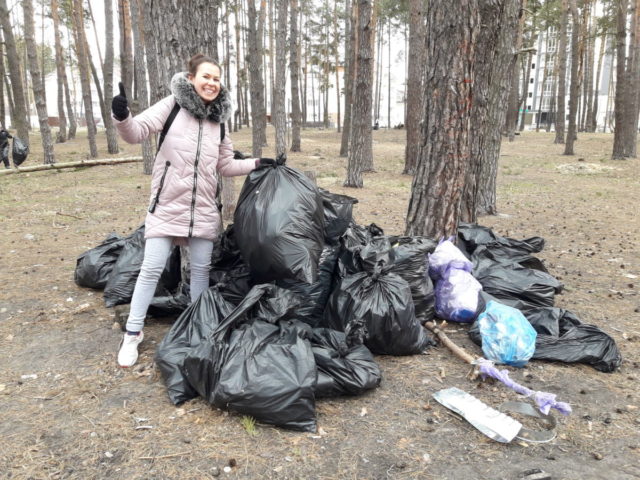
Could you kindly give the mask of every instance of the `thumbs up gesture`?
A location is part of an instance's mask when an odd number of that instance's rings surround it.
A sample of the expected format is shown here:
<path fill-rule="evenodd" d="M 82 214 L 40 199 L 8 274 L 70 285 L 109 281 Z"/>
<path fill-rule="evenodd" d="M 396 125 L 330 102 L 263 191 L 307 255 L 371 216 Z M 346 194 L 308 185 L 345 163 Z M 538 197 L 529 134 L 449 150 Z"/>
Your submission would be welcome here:
<path fill-rule="evenodd" d="M 117 120 L 121 121 L 126 119 L 129 115 L 128 103 L 124 86 L 122 82 L 119 82 L 119 94 L 115 96 L 112 100 L 112 111 L 113 115 Z"/>

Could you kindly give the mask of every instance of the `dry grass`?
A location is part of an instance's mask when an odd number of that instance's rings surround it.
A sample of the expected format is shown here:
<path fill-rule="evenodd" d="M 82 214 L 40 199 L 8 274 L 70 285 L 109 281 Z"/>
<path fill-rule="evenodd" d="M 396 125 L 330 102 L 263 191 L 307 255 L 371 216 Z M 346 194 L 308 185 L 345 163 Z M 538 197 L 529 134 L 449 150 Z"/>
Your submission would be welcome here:
<path fill-rule="evenodd" d="M 638 461 L 638 369 L 640 304 L 635 276 L 640 276 L 639 161 L 610 162 L 611 135 L 581 134 L 574 157 L 561 156 L 561 147 L 552 144 L 553 135 L 528 133 L 503 146 L 499 177 L 498 205 L 502 215 L 481 220 L 500 233 L 518 238 L 541 235 L 548 241 L 542 257 L 568 288 L 557 303 L 611 333 L 626 360 L 619 372 L 605 375 L 585 366 L 533 362 L 524 369 L 511 371 L 514 379 L 532 388 L 554 392 L 574 406 L 573 416 L 559 419 L 558 438 L 549 444 L 496 444 L 429 399 L 433 391 L 456 385 L 494 406 L 515 396 L 500 385 L 471 383 L 464 377 L 469 369 L 440 347 L 415 357 L 378 357 L 384 374 L 382 387 L 362 397 L 319 401 L 318 408 L 319 434 L 300 434 L 258 424 L 254 436 L 241 416 L 212 409 L 199 399 L 176 408 L 170 404 L 152 361 L 155 347 L 169 327 L 170 319 L 150 320 L 138 367 L 125 371 L 114 366 L 120 333 L 113 326 L 113 311 L 104 308 L 100 293 L 77 288 L 72 280 L 76 256 L 99 243 L 110 232 L 129 233 L 143 220 L 150 181 L 136 164 L 14 175 L 0 179 L 0 227 L 4 235 L 0 255 L 0 350 L 3 356 L 0 365 L 0 470 L 2 478 L 35 479 L 208 479 L 231 464 L 231 472 L 219 475 L 231 478 L 368 479 L 387 478 L 517 478 L 525 469 L 542 468 L 556 479 L 639 478 Z M 354 214 L 360 224 L 377 223 L 388 233 L 402 233 L 411 181 L 402 173 L 404 131 L 374 131 L 375 173 L 366 174 L 364 190 L 343 189 L 346 161 L 338 157 L 340 135 L 332 131 L 303 131 L 303 153 L 289 155 L 289 164 L 303 170 L 315 170 L 320 187 L 359 198 Z M 58 161 L 83 159 L 88 149 L 83 138 L 56 148 Z M 580 162 L 616 167 L 589 175 L 563 174 L 556 167 Z M 477 353 L 463 326 L 449 326 L 452 340 Z M 250 131 L 231 134 L 238 149 L 250 152 Z M 38 162 L 38 138 L 33 137 L 30 163 Z M 137 153 L 137 146 L 124 146 L 123 156 Z M 107 154 L 101 139 L 101 157 Z"/>

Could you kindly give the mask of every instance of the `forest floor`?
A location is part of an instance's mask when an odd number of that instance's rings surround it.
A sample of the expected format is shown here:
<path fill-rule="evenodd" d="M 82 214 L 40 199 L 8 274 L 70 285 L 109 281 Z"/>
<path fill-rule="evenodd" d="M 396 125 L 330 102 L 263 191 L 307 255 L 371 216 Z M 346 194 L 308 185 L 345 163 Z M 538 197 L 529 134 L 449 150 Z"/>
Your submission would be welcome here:
<path fill-rule="evenodd" d="M 467 380 L 469 368 L 442 346 L 431 348 L 422 356 L 377 358 L 384 376 L 380 387 L 361 397 L 320 400 L 317 404 L 319 430 L 314 434 L 294 432 L 258 424 L 254 429 L 238 415 L 211 408 L 200 398 L 175 408 L 169 401 L 153 359 L 156 346 L 170 326 L 171 319 L 149 319 L 138 365 L 130 369 L 117 368 L 115 358 L 121 335 L 112 310 L 104 307 L 101 292 L 77 287 L 72 280 L 77 256 L 102 242 L 109 233 L 130 234 L 144 219 L 150 179 L 142 174 L 140 163 L 17 174 L 0 177 L 0 419 L 0 477 L 16 479 L 207 479 L 211 478 L 344 479 L 520 479 L 539 469 L 554 479 L 640 479 L 640 312 L 640 214 L 640 160 L 610 161 L 611 134 L 580 134 L 575 156 L 561 156 L 562 146 L 554 145 L 552 133 L 525 133 L 501 148 L 498 184 L 498 215 L 479 220 L 500 235 L 521 239 L 536 235 L 546 238 L 546 248 L 538 255 L 567 288 L 555 304 L 574 312 L 583 322 L 598 325 L 615 339 L 624 359 L 620 370 L 607 375 L 588 366 L 532 361 L 524 369 L 510 369 L 513 379 L 533 389 L 551 392 L 574 407 L 572 416 L 557 416 L 557 437 L 549 443 L 513 442 L 505 445 L 493 441 L 434 401 L 431 394 L 446 387 L 459 387 L 494 407 L 517 396 L 500 384 Z M 319 187 L 359 198 L 353 214 L 360 225 L 375 222 L 389 234 L 402 234 L 412 179 L 402 174 L 405 131 L 374 131 L 375 173 L 365 174 L 365 189 L 343 189 L 346 161 L 338 156 L 340 136 L 335 131 L 307 130 L 303 132 L 303 153 L 290 154 L 288 164 L 303 170 L 315 170 Z M 58 162 L 81 159 L 88 149 L 84 137 L 55 147 Z M 448 325 L 445 330 L 452 339 L 475 355 L 482 353 L 468 338 L 466 326 Z M 232 134 L 237 149 L 250 152 L 250 130 Z M 34 135 L 29 166 L 40 162 L 39 139 Z M 123 145 L 122 156 L 138 153 L 138 146 Z M 101 157 L 107 157 L 105 144 L 101 144 Z"/>

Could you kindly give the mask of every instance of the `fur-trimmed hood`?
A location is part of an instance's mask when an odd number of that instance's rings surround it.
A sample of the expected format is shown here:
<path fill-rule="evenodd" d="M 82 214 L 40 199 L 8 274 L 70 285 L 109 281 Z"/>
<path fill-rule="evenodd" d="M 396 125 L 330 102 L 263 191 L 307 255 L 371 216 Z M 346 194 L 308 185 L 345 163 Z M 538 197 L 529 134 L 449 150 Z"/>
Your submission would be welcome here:
<path fill-rule="evenodd" d="M 230 119 L 233 112 L 233 106 L 229 92 L 226 88 L 222 86 L 218 95 L 212 102 L 206 105 L 196 91 L 192 83 L 188 80 L 186 72 L 181 72 L 174 75 L 171 81 L 171 91 L 180 107 L 185 109 L 195 117 L 199 119 L 208 119 L 214 122 L 220 123 L 225 122 Z"/>

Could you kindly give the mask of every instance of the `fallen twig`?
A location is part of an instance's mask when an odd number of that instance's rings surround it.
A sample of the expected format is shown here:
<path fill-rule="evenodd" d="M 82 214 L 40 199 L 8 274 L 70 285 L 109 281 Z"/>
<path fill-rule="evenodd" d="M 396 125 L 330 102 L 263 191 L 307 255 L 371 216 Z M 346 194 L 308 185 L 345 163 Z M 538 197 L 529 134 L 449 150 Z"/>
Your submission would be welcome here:
<path fill-rule="evenodd" d="M 156 456 L 144 456 L 138 457 L 138 459 L 145 460 L 153 460 L 160 459 L 169 458 L 188 455 L 191 453 L 189 452 L 182 452 L 178 453 L 164 455 Z"/>
<path fill-rule="evenodd" d="M 476 359 L 462 348 L 457 345 L 452 341 L 448 337 L 441 328 L 438 327 L 435 322 L 425 322 L 424 326 L 436 335 L 440 341 L 458 357 L 467 363 L 473 365 Z M 469 376 L 473 381 L 479 376 L 479 368 L 476 364 Z"/>
<path fill-rule="evenodd" d="M 127 157 L 111 159 L 79 160 L 81 161 L 47 164 L 35 165 L 24 167 L 16 167 L 12 169 L 8 169 L 0 170 L 0 176 L 28 172 L 47 170 L 58 170 L 67 168 L 84 167 L 99 165 L 107 165 L 125 163 L 140 162 L 144 159 L 140 156 L 136 156 L 132 157 Z"/>
<path fill-rule="evenodd" d="M 56 215 L 65 216 L 73 218 L 80 220 L 84 220 L 82 219 L 84 218 L 76 216 L 71 214 L 67 214 L 59 212 L 56 212 Z"/>

